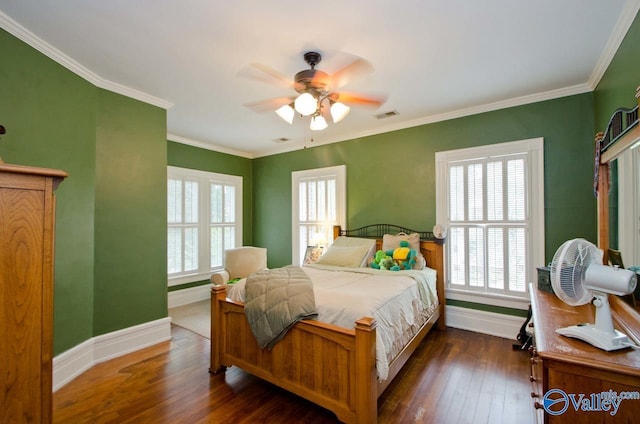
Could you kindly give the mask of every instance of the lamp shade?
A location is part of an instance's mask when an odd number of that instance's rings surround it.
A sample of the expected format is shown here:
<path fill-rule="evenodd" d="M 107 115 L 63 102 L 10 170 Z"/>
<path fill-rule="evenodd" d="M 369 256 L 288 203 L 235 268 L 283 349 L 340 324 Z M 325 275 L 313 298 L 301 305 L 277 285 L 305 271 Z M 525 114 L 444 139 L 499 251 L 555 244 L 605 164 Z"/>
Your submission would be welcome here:
<path fill-rule="evenodd" d="M 310 129 L 316 131 L 322 130 L 328 127 L 326 120 L 323 116 L 318 114 L 319 115 L 315 115 L 311 118 Z"/>
<path fill-rule="evenodd" d="M 294 116 L 295 111 L 291 105 L 284 105 L 275 111 L 281 118 L 290 124 L 292 124 Z"/>
<path fill-rule="evenodd" d="M 295 110 L 299 113 L 304 116 L 308 116 L 312 114 L 317 111 L 318 104 L 317 100 L 309 93 L 304 93 L 296 98 L 295 103 Z"/>
<path fill-rule="evenodd" d="M 330 109 L 330 112 L 334 123 L 338 123 L 347 116 L 350 111 L 350 108 L 342 103 L 338 102 L 332 102 Z"/>

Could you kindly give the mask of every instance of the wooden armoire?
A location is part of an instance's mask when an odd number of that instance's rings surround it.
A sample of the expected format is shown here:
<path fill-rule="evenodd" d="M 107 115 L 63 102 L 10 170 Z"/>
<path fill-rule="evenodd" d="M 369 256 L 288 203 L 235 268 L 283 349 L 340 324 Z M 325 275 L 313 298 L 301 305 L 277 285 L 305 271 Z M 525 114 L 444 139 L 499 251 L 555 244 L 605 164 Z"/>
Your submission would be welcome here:
<path fill-rule="evenodd" d="M 55 209 L 54 189 L 68 175 L 62 171 L 0 163 L 0 406 L 0 423 L 50 423 L 52 419 L 52 406 L 53 272 Z"/>

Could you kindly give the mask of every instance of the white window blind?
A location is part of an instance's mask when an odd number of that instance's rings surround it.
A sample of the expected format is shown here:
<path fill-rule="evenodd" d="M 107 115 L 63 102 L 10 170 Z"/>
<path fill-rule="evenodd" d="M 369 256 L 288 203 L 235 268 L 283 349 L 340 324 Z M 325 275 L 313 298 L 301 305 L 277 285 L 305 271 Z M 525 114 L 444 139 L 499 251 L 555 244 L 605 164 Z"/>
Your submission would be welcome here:
<path fill-rule="evenodd" d="M 327 245 L 331 243 L 333 235 L 333 225 L 339 225 L 345 222 L 346 182 L 346 166 L 340 166 L 292 172 L 292 214 L 293 218 L 292 263 L 297 264 L 302 263 L 307 246 Z"/>
<path fill-rule="evenodd" d="M 168 206 L 167 210 L 168 232 L 168 274 L 169 286 L 207 278 L 212 271 L 223 268 L 224 250 L 241 245 L 242 217 L 242 177 L 172 167 L 168 167 Z"/>
<path fill-rule="evenodd" d="M 535 277 L 535 267 L 544 265 L 544 247 L 542 139 L 538 139 L 446 152 L 436 153 L 437 179 L 437 220 L 448 227 L 447 252 L 447 282 L 450 289 L 486 295 L 527 297 L 527 284 Z"/>

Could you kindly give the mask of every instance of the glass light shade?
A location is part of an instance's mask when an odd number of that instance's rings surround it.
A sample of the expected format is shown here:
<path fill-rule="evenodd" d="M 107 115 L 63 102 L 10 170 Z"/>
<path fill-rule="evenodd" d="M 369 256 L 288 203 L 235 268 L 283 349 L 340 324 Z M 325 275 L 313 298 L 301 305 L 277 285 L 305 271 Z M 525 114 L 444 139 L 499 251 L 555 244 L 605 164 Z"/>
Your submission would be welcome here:
<path fill-rule="evenodd" d="M 308 116 L 316 112 L 318 104 L 317 100 L 309 93 L 304 93 L 296 98 L 295 103 L 295 110 L 299 113 L 304 116 Z"/>
<path fill-rule="evenodd" d="M 281 118 L 290 124 L 292 124 L 294 116 L 295 111 L 291 105 L 284 105 L 275 111 Z"/>
<path fill-rule="evenodd" d="M 331 104 L 330 111 L 331 115 L 334 123 L 338 123 L 347 116 L 350 111 L 350 107 L 347 106 L 340 102 L 336 102 Z"/>
<path fill-rule="evenodd" d="M 311 118 L 310 129 L 315 131 L 324 130 L 328 126 L 326 121 L 324 117 L 320 115 L 315 115 Z"/>

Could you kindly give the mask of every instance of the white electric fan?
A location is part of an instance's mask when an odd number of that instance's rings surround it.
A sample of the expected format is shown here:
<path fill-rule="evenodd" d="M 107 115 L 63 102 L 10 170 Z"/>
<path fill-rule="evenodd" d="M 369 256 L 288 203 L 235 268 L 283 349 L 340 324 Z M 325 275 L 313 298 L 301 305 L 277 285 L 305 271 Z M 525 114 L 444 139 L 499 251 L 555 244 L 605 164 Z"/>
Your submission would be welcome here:
<path fill-rule="evenodd" d="M 634 272 L 619 268 L 602 265 L 603 252 L 593 244 L 584 239 L 578 238 L 564 242 L 555 253 L 550 268 L 550 280 L 555 293 L 562 301 L 572 306 L 584 305 L 592 301 L 596 309 L 596 315 L 595 324 L 584 323 L 557 329 L 556 332 L 565 336 L 581 339 L 603 350 L 610 351 L 635 346 L 624 333 L 614 329 L 608 298 L 608 293 L 618 295 L 625 295 L 634 292 L 637 282 L 637 278 Z"/>

